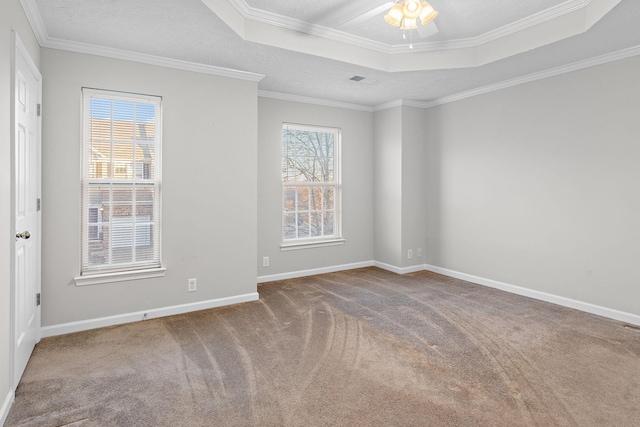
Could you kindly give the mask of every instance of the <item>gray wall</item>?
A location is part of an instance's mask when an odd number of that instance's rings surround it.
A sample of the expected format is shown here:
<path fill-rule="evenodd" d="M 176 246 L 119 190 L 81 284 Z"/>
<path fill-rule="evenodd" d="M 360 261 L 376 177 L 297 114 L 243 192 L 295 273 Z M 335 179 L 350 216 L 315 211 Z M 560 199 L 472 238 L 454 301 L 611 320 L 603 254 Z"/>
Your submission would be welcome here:
<path fill-rule="evenodd" d="M 11 304 L 10 285 L 12 278 L 11 266 L 12 264 L 15 232 L 12 220 L 13 205 L 11 171 L 13 167 L 12 147 L 13 141 L 12 131 L 13 121 L 11 112 L 12 100 L 11 92 L 12 82 L 12 53 L 14 46 L 12 39 L 12 29 L 16 32 L 28 50 L 32 59 L 38 66 L 40 61 L 40 49 L 18 0 L 3 0 L 0 15 L 0 169 L 0 242 L 0 309 L 0 408 L 10 392 L 10 382 Z"/>
<path fill-rule="evenodd" d="M 374 154 L 375 172 L 373 181 L 375 194 L 375 260 L 390 265 L 399 267 L 402 263 L 402 140 L 402 107 L 396 107 L 374 112 L 374 129 L 375 141 Z"/>
<path fill-rule="evenodd" d="M 373 261 L 373 137 L 372 114 L 368 112 L 307 104 L 260 97 L 258 103 L 259 107 L 258 144 L 258 243 L 257 276 L 263 276 L 369 261 Z M 281 252 L 280 245 L 282 240 L 281 227 L 282 192 L 281 171 L 281 131 L 283 122 L 287 122 L 340 128 L 342 132 L 343 237 L 347 240 L 343 245 Z M 262 259 L 265 255 L 270 258 L 270 267 L 262 268 Z"/>
<path fill-rule="evenodd" d="M 640 194 L 638 190 L 640 147 L 640 56 L 555 77 L 432 108 L 425 111 L 428 125 L 425 190 L 428 199 L 427 230 L 428 238 L 427 263 L 449 269 L 635 314 L 640 314 L 640 249 Z"/>
<path fill-rule="evenodd" d="M 375 171 L 375 260 L 400 269 L 424 264 L 424 255 L 418 257 L 418 249 L 425 251 L 426 224 L 425 219 L 427 194 L 424 190 L 424 170 L 426 129 L 425 110 L 405 105 L 378 111 L 374 113 L 375 143 L 374 153 Z M 408 250 L 413 251 L 413 258 L 408 258 Z"/>
<path fill-rule="evenodd" d="M 402 106 L 402 235 L 401 266 L 406 267 L 421 265 L 425 262 L 424 254 L 426 247 L 426 205 L 429 195 L 424 191 L 426 146 L 425 141 L 427 130 L 424 110 L 414 107 Z M 412 250 L 414 258 L 408 259 L 408 250 Z M 418 249 L 422 250 L 422 256 L 418 256 Z"/>
<path fill-rule="evenodd" d="M 257 114 L 257 83 L 56 50 L 42 49 L 43 93 L 43 209 L 42 322 L 45 326 L 256 292 L 255 259 L 256 248 Z M 79 206 L 81 91 L 82 86 L 163 96 L 163 260 L 167 270 L 165 278 L 139 280 L 80 287 L 75 286 L 73 278 L 79 274 L 80 239 Z M 198 292 L 186 293 L 187 278 L 198 278 Z"/>

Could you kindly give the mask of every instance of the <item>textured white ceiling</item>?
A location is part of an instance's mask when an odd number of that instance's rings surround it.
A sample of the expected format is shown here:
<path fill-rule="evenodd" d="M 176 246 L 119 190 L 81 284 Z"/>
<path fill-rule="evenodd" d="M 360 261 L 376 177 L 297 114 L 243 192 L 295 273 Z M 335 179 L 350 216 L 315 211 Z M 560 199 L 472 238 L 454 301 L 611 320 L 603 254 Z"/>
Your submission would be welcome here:
<path fill-rule="evenodd" d="M 66 41 L 79 42 L 204 64 L 264 74 L 265 78 L 259 84 L 260 90 L 373 106 L 401 98 L 428 101 L 612 52 L 640 45 L 640 32 L 637 25 L 640 17 L 640 0 L 624 0 L 586 32 L 536 49 L 478 67 L 457 69 L 390 73 L 317 56 L 245 41 L 199 0 L 34 0 L 51 43 Z M 492 28 L 560 3 L 556 0 L 432 0 L 432 4 L 441 11 L 437 20 L 440 33 L 436 37 L 474 37 Z M 334 6 L 347 14 L 364 12 L 373 5 L 370 0 L 343 1 L 333 0 L 314 1 L 306 0 L 247 0 L 247 4 L 254 8 L 262 7 L 269 12 L 285 14 L 300 20 L 312 19 L 327 26 L 342 24 L 342 18 L 331 15 Z M 374 84 L 355 83 L 348 79 L 357 74 L 378 80 Z M 379 32 L 389 31 L 387 24 L 381 21 Z"/>

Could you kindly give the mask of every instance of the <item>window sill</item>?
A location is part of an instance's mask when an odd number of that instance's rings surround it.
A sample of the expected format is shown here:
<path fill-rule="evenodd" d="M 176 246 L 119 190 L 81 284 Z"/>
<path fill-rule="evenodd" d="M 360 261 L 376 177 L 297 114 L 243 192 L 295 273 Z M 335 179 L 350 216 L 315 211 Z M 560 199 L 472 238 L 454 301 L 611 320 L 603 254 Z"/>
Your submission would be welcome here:
<path fill-rule="evenodd" d="M 286 243 L 282 243 L 280 246 L 282 251 L 289 251 L 315 248 L 333 246 L 341 245 L 345 243 L 345 239 L 341 238 L 337 238 L 335 239 L 315 241 L 309 241 Z"/>
<path fill-rule="evenodd" d="M 74 279 L 76 286 L 87 286 L 108 283 L 153 278 L 160 277 L 164 277 L 167 268 L 152 268 L 154 269 L 137 270 L 109 273 L 88 275 L 75 277 Z"/>

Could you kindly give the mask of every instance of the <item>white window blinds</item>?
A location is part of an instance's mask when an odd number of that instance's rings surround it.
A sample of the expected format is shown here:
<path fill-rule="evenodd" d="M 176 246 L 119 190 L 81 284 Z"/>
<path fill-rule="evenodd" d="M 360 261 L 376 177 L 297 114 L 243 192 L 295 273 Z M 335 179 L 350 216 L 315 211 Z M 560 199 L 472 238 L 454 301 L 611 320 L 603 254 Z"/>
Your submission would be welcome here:
<path fill-rule="evenodd" d="M 161 150 L 161 98 L 83 88 L 83 140 L 82 147 L 83 165 L 81 189 L 82 243 L 81 275 L 161 267 Z"/>

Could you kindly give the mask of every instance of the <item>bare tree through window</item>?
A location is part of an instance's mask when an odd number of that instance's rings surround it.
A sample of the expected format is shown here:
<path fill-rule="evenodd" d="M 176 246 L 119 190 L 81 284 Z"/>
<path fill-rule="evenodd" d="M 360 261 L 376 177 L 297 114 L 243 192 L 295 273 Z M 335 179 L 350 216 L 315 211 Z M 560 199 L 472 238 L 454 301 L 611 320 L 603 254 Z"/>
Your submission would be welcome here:
<path fill-rule="evenodd" d="M 282 135 L 283 227 L 283 240 L 323 238 L 339 236 L 338 202 L 339 198 L 339 165 L 338 161 L 340 134 L 339 129 L 314 127 L 288 124 L 283 124 Z"/>

